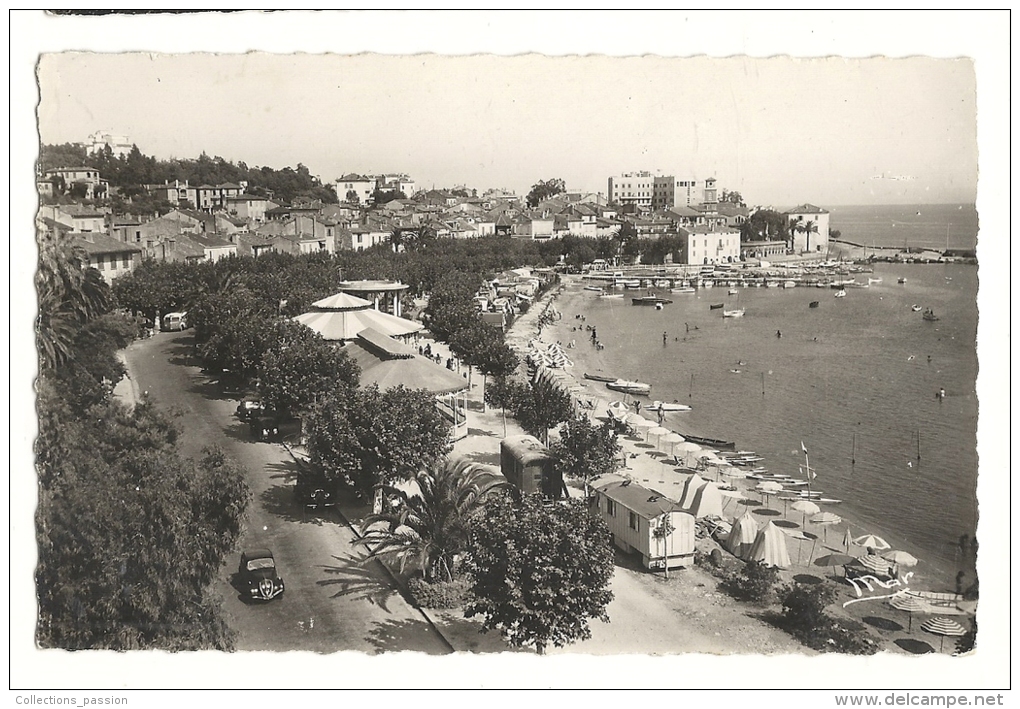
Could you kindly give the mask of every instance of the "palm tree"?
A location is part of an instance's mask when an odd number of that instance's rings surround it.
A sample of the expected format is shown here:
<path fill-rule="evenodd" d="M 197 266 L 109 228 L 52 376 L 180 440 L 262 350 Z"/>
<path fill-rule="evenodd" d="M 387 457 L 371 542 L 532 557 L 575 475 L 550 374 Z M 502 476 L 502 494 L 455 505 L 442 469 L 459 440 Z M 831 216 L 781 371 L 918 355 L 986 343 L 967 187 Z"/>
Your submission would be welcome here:
<path fill-rule="evenodd" d="M 797 232 L 806 234 L 805 251 L 810 251 L 810 242 L 811 234 L 818 232 L 817 224 L 813 221 L 808 221 L 804 222 L 798 222 L 795 228 Z"/>
<path fill-rule="evenodd" d="M 368 516 L 362 524 L 361 538 L 353 542 L 370 549 L 368 558 L 393 559 L 399 562 L 400 574 L 410 565 L 420 571 L 426 580 L 453 580 L 453 556 L 467 547 L 470 524 L 483 507 L 488 496 L 496 491 L 509 489 L 509 483 L 502 477 L 476 462 L 447 460 L 431 470 L 420 472 L 415 479 L 420 492 L 412 495 L 390 486 L 382 486 L 385 496 L 399 500 L 394 510 Z"/>
<path fill-rule="evenodd" d="M 84 323 L 108 311 L 111 306 L 111 290 L 97 270 L 85 265 L 87 257 L 83 249 L 65 240 L 43 237 L 39 242 L 40 255 L 36 281 L 39 304 L 36 326 L 37 347 L 43 368 L 53 369 L 71 358 L 71 344 L 77 332 Z"/>

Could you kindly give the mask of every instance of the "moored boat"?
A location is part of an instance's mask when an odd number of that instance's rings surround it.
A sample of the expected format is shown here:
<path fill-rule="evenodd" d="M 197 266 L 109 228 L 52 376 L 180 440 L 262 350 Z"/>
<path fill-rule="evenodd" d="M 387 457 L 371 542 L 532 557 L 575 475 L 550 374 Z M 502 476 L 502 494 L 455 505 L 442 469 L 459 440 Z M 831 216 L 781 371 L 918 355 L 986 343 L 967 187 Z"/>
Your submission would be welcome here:
<path fill-rule="evenodd" d="M 899 284 L 905 284 L 906 282 L 906 278 L 902 277 L 897 280 L 898 285 Z"/>
<path fill-rule="evenodd" d="M 636 381 L 617 380 L 613 382 L 607 382 L 606 387 L 612 390 L 635 395 L 648 395 L 651 388 L 649 384 Z"/>
<path fill-rule="evenodd" d="M 729 290 L 728 291 L 728 295 L 736 295 L 740 292 L 739 291 L 735 289 L 731 289 Z"/>
<path fill-rule="evenodd" d="M 727 441 L 719 439 L 682 434 L 687 441 L 704 447 L 713 448 L 721 451 L 726 450 L 735 450 L 735 443 L 731 441 Z"/>
<path fill-rule="evenodd" d="M 670 292 L 674 294 L 692 294 L 696 293 L 696 289 L 689 286 L 674 288 L 670 289 Z"/>
<path fill-rule="evenodd" d="M 666 304 L 670 304 L 674 301 L 656 296 L 644 296 L 640 297 L 632 297 L 632 305 L 651 305 L 656 306 Z"/>
<path fill-rule="evenodd" d="M 604 375 L 587 373 L 582 374 L 584 378 L 588 380 L 606 383 L 607 382 L 613 382 L 618 381 L 618 378 Z"/>
<path fill-rule="evenodd" d="M 819 307 L 819 301 L 813 301 L 809 303 L 809 307 L 811 308 L 815 308 Z"/>
<path fill-rule="evenodd" d="M 846 291 L 842 289 L 841 289 L 835 293 L 833 297 L 840 298 L 846 297 Z"/>
<path fill-rule="evenodd" d="M 692 410 L 692 407 L 677 402 L 669 403 L 656 400 L 644 407 L 648 411 L 679 412 Z"/>
<path fill-rule="evenodd" d="M 604 293 L 599 296 L 599 298 L 603 298 L 607 299 L 616 298 L 621 299 L 625 296 L 621 293 Z"/>
<path fill-rule="evenodd" d="M 927 308 L 921 317 L 926 321 L 938 321 L 939 317 L 935 315 L 934 311 L 931 308 Z"/>
<path fill-rule="evenodd" d="M 724 307 L 724 303 L 720 303 L 716 304 L 710 304 L 710 310 L 721 309 Z"/>
<path fill-rule="evenodd" d="M 740 309 L 736 310 L 723 310 L 723 317 L 728 318 L 736 318 L 743 317 L 745 313 L 745 309 Z"/>

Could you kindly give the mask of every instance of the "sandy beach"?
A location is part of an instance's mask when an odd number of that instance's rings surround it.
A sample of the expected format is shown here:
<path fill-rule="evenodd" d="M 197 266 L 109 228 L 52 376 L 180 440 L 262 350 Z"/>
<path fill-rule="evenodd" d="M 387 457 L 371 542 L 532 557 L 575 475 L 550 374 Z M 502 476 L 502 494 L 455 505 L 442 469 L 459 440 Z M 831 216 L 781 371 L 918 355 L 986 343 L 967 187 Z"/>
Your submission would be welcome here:
<path fill-rule="evenodd" d="M 724 498 L 723 516 L 731 522 L 750 509 L 761 527 L 769 520 L 779 523 L 790 536 L 787 544 L 792 566 L 780 573 L 784 583 L 829 583 L 838 591 L 838 600 L 829 610 L 864 622 L 885 651 L 904 653 L 919 642 L 931 645 L 934 638 L 918 629 L 925 618 L 935 615 L 952 617 L 967 628 L 970 617 L 958 608 L 929 606 L 930 613 L 917 613 L 910 624 L 906 613 L 889 607 L 887 596 L 902 590 L 947 592 L 952 589 L 911 586 L 907 569 L 902 571 L 903 584 L 887 588 L 856 586 L 843 579 L 843 568 L 814 565 L 810 560 L 832 554 L 865 555 L 865 548 L 844 545 L 845 522 L 828 527 L 814 524 L 773 496 L 765 498 L 755 490 L 756 480 L 723 478 L 710 469 L 701 476 L 736 488 L 743 498 Z M 582 289 L 581 279 L 566 277 L 559 288 L 548 294 L 513 324 L 507 334 L 510 344 L 523 353 L 532 337 L 547 343 L 561 343 L 573 365 L 553 372 L 555 377 L 578 398 L 595 405 L 588 413 L 594 421 L 606 419 L 609 401 L 631 399 L 608 390 L 600 383 L 583 379 L 584 372 L 605 374 L 607 365 L 601 351 L 594 347 L 584 322 L 575 317 L 585 312 L 584 300 L 595 296 Z M 621 436 L 626 465 L 618 472 L 673 499 L 678 499 L 684 483 L 695 471 L 677 465 L 638 435 Z M 695 566 L 664 581 L 652 573 L 645 576 L 658 579 L 657 594 L 666 604 L 685 596 L 668 590 L 671 586 L 714 589 L 719 581 L 705 570 Z M 718 626 L 747 621 L 752 608 L 733 603 L 697 603 L 698 612 Z M 699 550 L 707 552 L 719 546 L 713 539 L 699 539 Z M 757 652 L 742 643 L 721 652 Z M 560 316 L 544 324 L 541 315 L 549 308 Z M 786 634 L 754 618 L 754 621 L 789 641 Z M 727 561 L 739 563 L 729 552 L 723 551 Z M 822 508 L 842 515 L 835 508 Z M 655 423 L 654 414 L 645 415 Z"/>

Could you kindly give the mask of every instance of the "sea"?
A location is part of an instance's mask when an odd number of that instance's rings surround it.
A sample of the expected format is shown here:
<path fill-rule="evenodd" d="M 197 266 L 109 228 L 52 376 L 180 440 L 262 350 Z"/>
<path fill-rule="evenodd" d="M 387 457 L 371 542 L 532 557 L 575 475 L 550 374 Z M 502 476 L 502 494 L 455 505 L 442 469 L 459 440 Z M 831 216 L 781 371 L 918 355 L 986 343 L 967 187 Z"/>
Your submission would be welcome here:
<path fill-rule="evenodd" d="M 952 589 L 959 569 L 973 575 L 971 547 L 977 524 L 977 310 L 978 270 L 977 265 L 876 263 L 871 278 L 882 280 L 836 299 L 831 288 L 741 288 L 732 297 L 725 286 L 699 290 L 696 294 L 664 294 L 674 301 L 662 310 L 631 306 L 629 299 L 600 299 L 588 293 L 574 307 L 596 331 L 605 349 L 596 354 L 582 337 L 578 343 L 578 366 L 598 366 L 604 374 L 651 383 L 652 399 L 689 404 L 693 411 L 667 414 L 664 425 L 680 432 L 734 441 L 739 449 L 761 453 L 769 470 L 802 478 L 805 458 L 816 473 L 813 488 L 844 502 L 826 507 L 845 519 L 853 536 L 875 533 L 921 560 L 914 574 L 942 590 Z M 913 245 L 944 249 L 948 230 L 950 248 L 975 249 L 978 223 L 974 205 L 901 205 L 831 208 L 831 226 L 842 231 L 842 239 L 881 246 Z M 744 318 L 724 318 L 714 303 L 745 309 Z M 933 309 L 940 320 L 926 322 L 914 306 Z"/>

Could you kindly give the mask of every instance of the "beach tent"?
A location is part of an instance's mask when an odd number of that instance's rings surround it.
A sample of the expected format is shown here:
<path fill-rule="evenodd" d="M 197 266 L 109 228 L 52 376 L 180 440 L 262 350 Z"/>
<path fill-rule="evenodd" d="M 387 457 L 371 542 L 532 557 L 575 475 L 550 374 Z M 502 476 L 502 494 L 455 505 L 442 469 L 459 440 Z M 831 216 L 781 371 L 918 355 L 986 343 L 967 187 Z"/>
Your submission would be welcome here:
<path fill-rule="evenodd" d="M 766 565 L 781 568 L 788 568 L 791 564 L 786 544 L 786 535 L 775 525 L 770 521 L 759 531 L 751 547 L 747 557 L 747 561 L 759 561 Z"/>
<path fill-rule="evenodd" d="M 749 510 L 735 522 L 726 541 L 726 549 L 739 558 L 744 558 L 748 553 L 756 538 L 758 530 L 757 523 Z"/>
<path fill-rule="evenodd" d="M 695 495 L 700 488 L 707 484 L 707 481 L 695 473 L 685 482 L 679 504 L 682 509 L 687 510 L 691 508 L 694 502 Z"/>
<path fill-rule="evenodd" d="M 722 496 L 715 482 L 709 482 L 701 487 L 695 493 L 692 505 L 688 511 L 697 518 L 709 516 L 722 516 Z"/>

